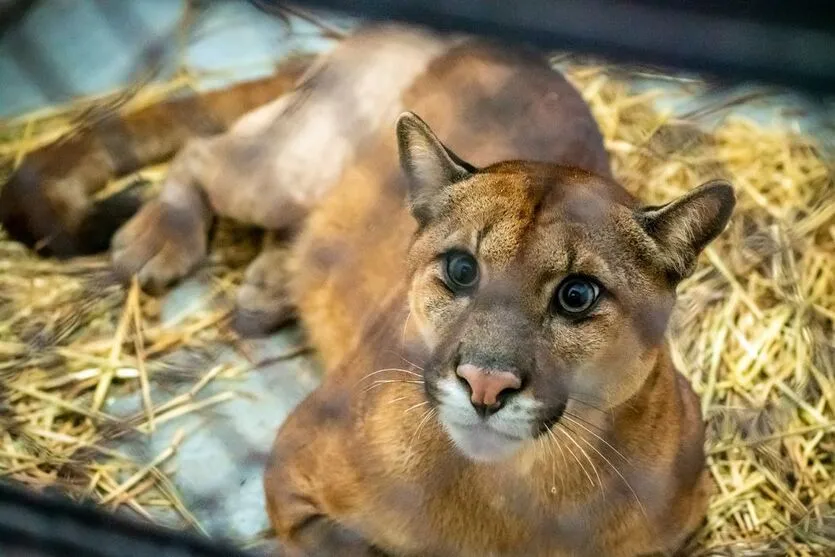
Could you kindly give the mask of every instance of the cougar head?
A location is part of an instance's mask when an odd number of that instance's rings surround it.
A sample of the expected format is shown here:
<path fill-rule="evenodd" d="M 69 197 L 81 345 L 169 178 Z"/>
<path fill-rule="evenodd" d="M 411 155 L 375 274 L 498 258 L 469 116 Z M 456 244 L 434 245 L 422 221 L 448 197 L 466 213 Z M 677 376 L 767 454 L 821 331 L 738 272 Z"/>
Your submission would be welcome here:
<path fill-rule="evenodd" d="M 643 207 L 617 183 L 578 169 L 537 162 L 507 161 L 476 169 L 449 150 L 417 115 L 405 112 L 396 122 L 401 165 L 409 181 L 409 205 L 419 227 L 409 252 L 410 304 L 412 318 L 431 355 L 424 372 L 426 394 L 448 434 L 462 453 L 477 462 L 504 459 L 586 404 L 603 411 L 626 402 L 640 390 L 654 366 L 674 302 L 676 284 L 693 271 L 698 253 L 726 227 L 736 201 L 730 184 L 713 180 L 664 206 Z"/>

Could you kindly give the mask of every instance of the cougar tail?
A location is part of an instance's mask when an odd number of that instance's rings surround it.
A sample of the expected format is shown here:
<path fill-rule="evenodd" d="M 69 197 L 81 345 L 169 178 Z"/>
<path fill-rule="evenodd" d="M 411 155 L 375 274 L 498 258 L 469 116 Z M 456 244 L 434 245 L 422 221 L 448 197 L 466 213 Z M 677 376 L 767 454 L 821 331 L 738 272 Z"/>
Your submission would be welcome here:
<path fill-rule="evenodd" d="M 61 180 L 49 181 L 41 178 L 40 173 L 25 161 L 0 191 L 0 223 L 10 238 L 21 243 L 45 256 L 51 255 L 61 258 L 97 253 L 108 249 L 111 236 L 138 211 L 142 202 L 136 187 L 131 187 L 101 201 L 82 201 L 81 206 L 72 207 L 63 195 L 63 191 L 48 191 L 53 188 L 62 188 Z"/>
<path fill-rule="evenodd" d="M 241 83 L 227 88 L 159 103 L 129 114 L 111 114 L 87 130 L 31 152 L 0 189 L 0 224 L 9 236 L 42 254 L 63 258 L 100 252 L 108 249 L 113 234 L 138 211 L 142 203 L 139 188 L 134 186 L 99 201 L 93 198 L 112 179 L 169 159 L 191 138 L 221 133 L 244 114 L 291 90 L 309 66 L 311 57 L 300 57 L 285 61 L 270 77 Z"/>

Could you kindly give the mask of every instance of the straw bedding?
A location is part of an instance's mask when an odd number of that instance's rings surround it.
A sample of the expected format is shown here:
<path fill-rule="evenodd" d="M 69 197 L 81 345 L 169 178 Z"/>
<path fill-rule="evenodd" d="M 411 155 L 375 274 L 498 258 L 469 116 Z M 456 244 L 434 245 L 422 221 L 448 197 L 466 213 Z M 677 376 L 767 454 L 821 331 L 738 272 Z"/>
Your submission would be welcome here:
<path fill-rule="evenodd" d="M 727 176 L 738 187 L 739 207 L 727 232 L 706 251 L 695 275 L 684 283 L 670 333 L 674 359 L 700 395 L 709 430 L 708 465 L 716 487 L 707 522 L 690 547 L 694 555 L 818 555 L 835 554 L 835 262 L 835 192 L 832 169 L 814 138 L 799 134 L 787 125 L 762 126 L 729 113 L 711 124 L 659 112 L 653 102 L 659 91 L 636 94 L 619 74 L 593 64 L 570 65 L 568 73 L 584 94 L 602 128 L 617 176 L 648 203 L 661 203 L 712 177 Z M 212 350 L 224 344 L 244 348 L 227 327 L 230 293 L 259 242 L 252 234 L 224 225 L 215 239 L 211 259 L 199 272 L 212 282 L 214 305 L 170 327 L 159 321 L 160 301 L 112 280 L 105 256 L 62 262 L 39 259 L 0 235 L 0 475 L 37 488 L 56 486 L 78 498 L 90 498 L 110 508 L 127 507 L 146 517 L 155 506 L 171 507 L 199 529 L 168 478 L 168 462 L 178 445 L 139 463 L 108 448 L 109 440 L 126 435 L 143 435 L 179 415 L 224 402 L 235 395 L 233 381 L 226 391 L 198 403 L 195 396 L 206 383 L 247 371 L 212 363 Z M 75 129 L 78 115 L 102 99 L 20 117 L 0 126 L 0 157 L 16 165 L 26 152 Z M 124 392 L 141 392 L 144 410 L 131 417 L 118 419 L 105 413 L 107 399 Z M 186 78 L 144 88 L 123 110 L 154 102 L 188 83 Z M 190 392 L 163 403 L 152 399 L 149 384 L 191 384 Z M 197 355 L 190 363 L 173 365 L 168 356 L 177 349 Z M 137 173 L 145 180 L 158 183 L 165 165 Z"/>

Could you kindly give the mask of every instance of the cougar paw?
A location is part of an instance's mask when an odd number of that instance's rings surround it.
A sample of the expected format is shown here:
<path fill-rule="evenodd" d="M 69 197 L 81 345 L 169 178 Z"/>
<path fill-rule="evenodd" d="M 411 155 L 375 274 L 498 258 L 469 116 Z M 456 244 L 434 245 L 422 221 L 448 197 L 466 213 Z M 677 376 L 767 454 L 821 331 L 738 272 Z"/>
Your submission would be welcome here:
<path fill-rule="evenodd" d="M 114 237 L 111 245 L 113 268 L 124 280 L 136 275 L 141 286 L 148 291 L 158 292 L 186 275 L 204 258 L 207 248 L 207 236 L 203 219 L 191 209 L 178 207 L 155 200 L 145 205 Z"/>
<path fill-rule="evenodd" d="M 243 283 L 238 290 L 233 325 L 234 329 L 243 336 L 254 337 L 266 335 L 295 319 L 295 311 L 288 294 L 288 274 L 286 270 L 287 251 L 282 249 L 270 249 L 260 254 L 247 268 Z"/>

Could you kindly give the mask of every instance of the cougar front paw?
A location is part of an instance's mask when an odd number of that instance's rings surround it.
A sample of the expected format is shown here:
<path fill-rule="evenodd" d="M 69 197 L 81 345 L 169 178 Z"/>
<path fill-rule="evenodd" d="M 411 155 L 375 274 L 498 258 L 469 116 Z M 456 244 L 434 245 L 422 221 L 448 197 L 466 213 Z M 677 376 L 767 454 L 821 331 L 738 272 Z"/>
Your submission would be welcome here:
<path fill-rule="evenodd" d="M 145 205 L 114 237 L 112 244 L 112 260 L 115 272 L 125 280 L 135 274 L 141 286 L 147 290 L 157 292 L 174 282 L 184 277 L 204 258 L 207 248 L 207 235 L 205 219 L 196 208 L 183 208 L 155 200 Z"/>
<path fill-rule="evenodd" d="M 260 336 L 272 332 L 295 318 L 295 311 L 287 290 L 289 275 L 286 265 L 289 252 L 282 248 L 267 248 L 247 268 L 243 282 L 238 291 L 233 326 L 242 336 Z"/>

